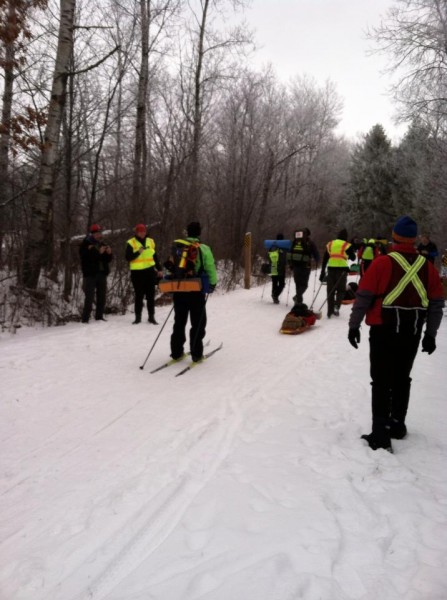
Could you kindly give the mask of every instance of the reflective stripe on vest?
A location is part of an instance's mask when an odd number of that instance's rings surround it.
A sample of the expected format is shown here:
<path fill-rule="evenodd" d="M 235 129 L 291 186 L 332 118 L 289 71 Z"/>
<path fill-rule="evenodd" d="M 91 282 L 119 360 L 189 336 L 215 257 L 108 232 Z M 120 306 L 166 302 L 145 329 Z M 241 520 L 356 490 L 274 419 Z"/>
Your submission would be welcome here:
<path fill-rule="evenodd" d="M 327 244 L 327 250 L 330 257 L 328 261 L 328 267 L 346 267 L 348 266 L 346 250 L 352 245 L 346 241 L 340 240 L 333 240 Z"/>
<path fill-rule="evenodd" d="M 136 258 L 129 263 L 130 271 L 147 269 L 154 266 L 155 264 L 153 257 L 155 253 L 155 245 L 154 241 L 150 238 L 145 238 L 145 242 L 146 246 L 143 246 L 140 240 L 135 237 L 130 239 L 127 243 L 130 244 L 134 252 L 138 252 L 139 248 L 144 248 L 144 251 Z"/>
<path fill-rule="evenodd" d="M 387 294 L 387 295 L 383 300 L 382 306 L 387 306 L 391 305 L 410 283 L 412 283 L 421 299 L 422 307 L 427 308 L 429 303 L 426 290 L 417 273 L 421 269 L 424 264 L 426 259 L 422 256 L 418 256 L 417 260 L 412 265 L 401 255 L 395 252 L 392 252 L 388 255 L 393 258 L 402 268 L 404 270 L 405 274 L 393 290 Z"/>

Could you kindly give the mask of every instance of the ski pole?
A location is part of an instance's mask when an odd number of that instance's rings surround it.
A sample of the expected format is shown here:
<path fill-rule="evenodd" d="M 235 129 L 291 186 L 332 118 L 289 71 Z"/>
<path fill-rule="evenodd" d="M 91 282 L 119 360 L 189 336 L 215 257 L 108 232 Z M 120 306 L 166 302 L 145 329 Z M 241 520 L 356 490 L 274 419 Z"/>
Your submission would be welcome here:
<path fill-rule="evenodd" d="M 323 303 L 318 310 L 319 313 L 323 307 L 326 303 L 328 299 L 335 291 L 338 285 L 345 273 L 344 271 L 337 280 L 336 282 L 330 291 L 327 295 L 327 296 Z"/>
<path fill-rule="evenodd" d="M 261 298 L 261 302 L 263 300 L 264 294 L 265 289 L 267 281 L 265 279 L 263 286 Z"/>
<path fill-rule="evenodd" d="M 174 305 L 173 305 L 170 311 L 161 328 L 159 333 L 156 338 L 144 362 L 140 367 L 141 370 L 143 370 L 145 365 L 151 354 L 163 330 L 170 316 L 174 309 Z"/>
<path fill-rule="evenodd" d="M 309 308 L 309 310 L 312 310 L 314 303 L 319 294 L 320 291 L 323 284 L 323 282 L 320 282 L 320 284 L 316 293 L 313 298 L 312 302 Z M 315 293 L 315 289 L 314 287 L 314 291 Z"/>
<path fill-rule="evenodd" d="M 292 275 L 289 275 L 288 285 L 287 290 L 287 296 L 286 305 L 288 308 L 289 304 L 289 301 L 290 287 Z"/>
<path fill-rule="evenodd" d="M 316 278 L 317 272 L 318 265 L 317 264 L 314 270 L 314 278 L 313 293 L 314 297 L 315 295 L 316 286 L 316 282 L 317 276 Z M 313 305 L 313 302 L 312 303 Z"/>

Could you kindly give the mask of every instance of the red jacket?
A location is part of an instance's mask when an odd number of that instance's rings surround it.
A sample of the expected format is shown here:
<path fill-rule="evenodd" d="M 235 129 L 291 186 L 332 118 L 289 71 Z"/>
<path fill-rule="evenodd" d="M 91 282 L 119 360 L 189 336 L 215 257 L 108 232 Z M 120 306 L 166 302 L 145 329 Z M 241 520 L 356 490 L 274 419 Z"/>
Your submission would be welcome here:
<path fill-rule="evenodd" d="M 357 292 L 358 296 L 354 305 L 350 321 L 350 327 L 359 327 L 366 311 L 366 325 L 382 325 L 382 302 L 384 295 L 394 287 L 392 280 L 394 259 L 388 256 L 378 256 L 373 262 L 360 281 Z M 429 301 L 443 301 L 443 293 L 442 284 L 438 272 L 430 262 L 426 261 L 424 268 L 424 274 L 423 281 Z M 405 257 L 411 257 L 418 254 L 417 250 L 409 244 L 393 244 L 392 251 L 398 252 Z M 368 296 L 372 300 L 368 303 L 363 302 Z"/>

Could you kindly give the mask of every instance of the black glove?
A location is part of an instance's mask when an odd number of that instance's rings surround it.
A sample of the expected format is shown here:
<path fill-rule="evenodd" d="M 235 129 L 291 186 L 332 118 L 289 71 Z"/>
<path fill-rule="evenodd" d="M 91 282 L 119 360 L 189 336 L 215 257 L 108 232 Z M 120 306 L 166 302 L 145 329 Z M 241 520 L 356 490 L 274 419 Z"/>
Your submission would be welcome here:
<path fill-rule="evenodd" d="M 359 328 L 350 328 L 348 334 L 348 339 L 350 344 L 356 349 L 358 349 L 358 345 L 360 342 L 360 332 Z"/>
<path fill-rule="evenodd" d="M 217 285 L 209 284 L 208 289 L 208 294 L 210 294 L 214 292 L 216 286 Z"/>
<path fill-rule="evenodd" d="M 435 351 L 436 347 L 435 338 L 426 332 L 425 334 L 422 341 L 422 352 L 426 352 L 430 355 Z"/>
<path fill-rule="evenodd" d="M 325 273 L 323 272 L 321 272 L 319 279 L 321 283 L 323 283 L 325 279 Z"/>

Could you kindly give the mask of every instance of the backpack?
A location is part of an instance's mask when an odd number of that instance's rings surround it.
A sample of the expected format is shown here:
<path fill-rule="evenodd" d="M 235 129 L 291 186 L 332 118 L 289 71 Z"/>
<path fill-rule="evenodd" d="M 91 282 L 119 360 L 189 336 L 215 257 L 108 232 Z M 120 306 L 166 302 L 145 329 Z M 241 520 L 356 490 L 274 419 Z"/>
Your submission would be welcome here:
<path fill-rule="evenodd" d="M 191 242 L 187 240 L 179 239 L 174 242 L 172 249 L 172 256 L 174 265 L 172 272 L 174 278 L 179 279 L 190 277 L 197 277 L 196 265 L 200 252 L 200 242 Z"/>

